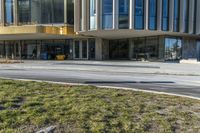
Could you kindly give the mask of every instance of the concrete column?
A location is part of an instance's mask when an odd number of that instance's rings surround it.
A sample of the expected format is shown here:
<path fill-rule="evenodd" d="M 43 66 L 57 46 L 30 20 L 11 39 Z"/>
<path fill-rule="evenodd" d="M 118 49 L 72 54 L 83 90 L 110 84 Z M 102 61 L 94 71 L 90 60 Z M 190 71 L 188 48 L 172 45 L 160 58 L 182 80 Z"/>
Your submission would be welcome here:
<path fill-rule="evenodd" d="M 129 39 L 129 59 L 131 60 L 133 56 L 132 57 L 133 53 L 133 49 L 134 45 L 133 39 Z"/>
<path fill-rule="evenodd" d="M 119 10 L 118 11 L 119 6 L 118 3 L 120 2 L 117 0 L 113 0 L 113 29 L 118 29 L 118 12 Z"/>
<path fill-rule="evenodd" d="M 5 3 L 5 0 L 1 0 L 1 14 L 0 18 L 1 16 L 2 26 L 6 25 L 5 24 L 5 5 L 4 7 Z"/>
<path fill-rule="evenodd" d="M 74 31 L 76 32 L 80 31 L 80 23 L 81 25 L 80 16 L 81 18 L 80 13 L 80 7 L 81 9 L 80 5 L 81 7 L 80 3 L 81 4 L 80 0 L 74 0 L 74 23 L 75 21 L 74 26 Z"/>
<path fill-rule="evenodd" d="M 157 30 L 161 30 L 162 26 L 162 0 L 158 0 L 157 3 Z"/>
<path fill-rule="evenodd" d="M 82 31 L 87 31 L 87 16 L 86 18 L 87 14 L 87 0 L 82 0 Z"/>
<path fill-rule="evenodd" d="M 194 31 L 194 13 L 195 5 L 193 4 L 195 4 L 194 0 L 189 0 L 189 33 L 192 34 L 194 33 L 193 29 Z"/>
<path fill-rule="evenodd" d="M 100 5 L 102 0 L 96 0 L 96 29 L 99 30 L 100 30 L 101 25 L 100 22 L 101 22 L 100 19 L 101 9 L 101 5 Z"/>
<path fill-rule="evenodd" d="M 200 5 L 200 0 L 197 0 L 197 9 L 196 14 L 197 12 L 196 21 L 196 34 L 198 34 L 199 36 L 200 32 L 200 7 L 199 9 Z"/>
<path fill-rule="evenodd" d="M 144 3 L 144 29 L 147 30 L 148 28 L 148 10 L 149 8 L 148 7 L 149 3 L 148 5 L 149 1 L 150 0 L 145 0 Z"/>
<path fill-rule="evenodd" d="M 14 13 L 13 12 L 14 15 L 14 25 L 18 25 L 18 0 L 14 0 L 14 9 L 13 7 L 14 11 L 13 9 Z"/>
<path fill-rule="evenodd" d="M 67 0 L 64 0 L 64 24 L 67 24 Z M 76 1 L 77 0 L 75 0 L 75 1 Z"/>
<path fill-rule="evenodd" d="M 170 0 L 169 3 L 169 31 L 173 31 L 173 27 L 174 15 L 174 0 Z"/>
<path fill-rule="evenodd" d="M 40 41 L 38 42 L 37 43 L 37 59 L 39 60 L 40 59 L 41 49 L 41 44 L 42 46 L 41 41 Z"/>
<path fill-rule="evenodd" d="M 98 60 L 103 60 L 103 51 L 102 53 L 103 45 L 103 40 L 100 38 L 96 38 L 95 41 L 95 55 L 96 55 L 95 59 Z"/>
<path fill-rule="evenodd" d="M 87 32 L 90 28 L 90 0 L 86 0 L 86 16 L 84 16 L 86 19 L 86 30 Z"/>
<path fill-rule="evenodd" d="M 130 0 L 129 14 L 129 29 L 133 29 L 134 25 L 133 27 L 133 23 L 134 19 L 133 20 L 134 16 L 133 13 L 134 15 L 134 4 L 133 6 L 134 0 Z"/>

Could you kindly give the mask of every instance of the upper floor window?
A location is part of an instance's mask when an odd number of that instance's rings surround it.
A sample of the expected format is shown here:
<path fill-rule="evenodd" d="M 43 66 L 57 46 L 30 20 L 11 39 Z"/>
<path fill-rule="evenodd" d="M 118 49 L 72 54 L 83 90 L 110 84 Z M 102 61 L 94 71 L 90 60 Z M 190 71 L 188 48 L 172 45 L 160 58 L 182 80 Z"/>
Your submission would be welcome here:
<path fill-rule="evenodd" d="M 157 0 L 149 0 L 149 29 L 152 30 L 156 30 L 156 29 L 157 21 L 156 23 L 157 17 Z"/>
<path fill-rule="evenodd" d="M 5 0 L 5 23 L 8 25 L 12 25 L 14 22 L 14 10 L 13 12 L 14 1 L 12 0 Z"/>
<path fill-rule="evenodd" d="M 96 0 L 90 0 L 90 30 L 96 29 Z"/>
<path fill-rule="evenodd" d="M 111 29 L 113 26 L 113 0 L 102 0 L 102 28 L 105 29 Z"/>
<path fill-rule="evenodd" d="M 184 16 L 183 14 L 184 20 L 184 32 L 188 32 L 189 30 L 189 0 L 183 0 L 184 4 L 183 5 Z"/>
<path fill-rule="evenodd" d="M 134 25 L 135 29 L 144 29 L 144 0 L 135 0 L 135 10 Z"/>
<path fill-rule="evenodd" d="M 54 23 L 56 24 L 60 24 L 64 23 L 64 0 L 27 0 L 18 0 L 18 9 L 19 23 L 25 23 L 42 24 L 50 24 Z"/>
<path fill-rule="evenodd" d="M 179 30 L 179 21 L 180 17 L 179 19 L 180 13 L 180 0 L 174 0 L 174 17 L 173 26 L 173 30 L 174 32 L 178 32 Z"/>
<path fill-rule="evenodd" d="M 125 29 L 129 28 L 129 0 L 119 0 L 119 29 Z"/>
<path fill-rule="evenodd" d="M 164 31 L 168 31 L 169 29 L 169 0 L 162 0 L 162 30 Z"/>

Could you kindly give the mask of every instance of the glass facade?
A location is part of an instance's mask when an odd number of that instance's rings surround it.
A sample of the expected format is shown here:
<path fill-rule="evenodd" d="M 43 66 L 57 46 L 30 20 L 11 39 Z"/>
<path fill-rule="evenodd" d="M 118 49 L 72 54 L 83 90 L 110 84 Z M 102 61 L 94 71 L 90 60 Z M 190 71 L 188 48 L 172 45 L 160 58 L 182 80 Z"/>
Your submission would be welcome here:
<path fill-rule="evenodd" d="M 184 16 L 183 14 L 184 20 L 184 30 L 183 31 L 187 33 L 189 30 L 189 0 L 183 0 L 183 6 Z"/>
<path fill-rule="evenodd" d="M 197 21 L 196 23 L 197 19 L 197 10 L 198 6 L 197 8 L 198 4 L 197 6 L 197 0 L 195 0 L 194 7 L 194 19 L 193 24 L 194 22 L 193 31 L 194 35 L 196 32 L 196 27 Z"/>
<path fill-rule="evenodd" d="M 26 23 L 41 24 L 58 23 L 64 23 L 64 0 L 27 0 L 20 0 L 18 1 L 19 17 L 19 23 L 26 24 Z"/>
<path fill-rule="evenodd" d="M 74 0 L 67 0 L 67 24 L 74 25 Z"/>
<path fill-rule="evenodd" d="M 140 29 L 138 30 L 143 29 L 144 29 L 144 0 L 135 0 L 135 10 L 134 25 L 135 29 Z"/>
<path fill-rule="evenodd" d="M 156 30 L 157 22 L 156 23 L 157 19 L 157 0 L 149 0 L 149 26 L 148 26 L 150 30 Z"/>
<path fill-rule="evenodd" d="M 90 0 L 90 30 L 92 30 L 96 29 L 96 0 Z"/>
<path fill-rule="evenodd" d="M 180 13 L 180 0 L 174 0 L 174 17 L 173 26 L 173 30 L 174 32 L 178 32 L 179 30 L 179 24 L 180 20 L 179 22 L 180 17 L 179 19 Z"/>
<path fill-rule="evenodd" d="M 2 1 L 0 0 L 0 25 L 2 22 Z"/>
<path fill-rule="evenodd" d="M 5 0 L 5 21 L 6 25 L 12 25 L 14 22 L 14 1 L 12 0 Z"/>
<path fill-rule="evenodd" d="M 102 0 L 102 28 L 105 29 L 111 29 L 113 26 L 113 0 Z"/>
<path fill-rule="evenodd" d="M 128 29 L 129 27 L 129 0 L 119 0 L 119 13 L 118 20 L 119 18 L 119 23 L 118 26 L 119 24 L 119 29 Z"/>
<path fill-rule="evenodd" d="M 180 60 L 182 57 L 182 40 L 177 38 L 165 38 L 165 60 Z"/>
<path fill-rule="evenodd" d="M 162 30 L 164 31 L 168 31 L 169 29 L 169 0 L 162 0 Z"/>

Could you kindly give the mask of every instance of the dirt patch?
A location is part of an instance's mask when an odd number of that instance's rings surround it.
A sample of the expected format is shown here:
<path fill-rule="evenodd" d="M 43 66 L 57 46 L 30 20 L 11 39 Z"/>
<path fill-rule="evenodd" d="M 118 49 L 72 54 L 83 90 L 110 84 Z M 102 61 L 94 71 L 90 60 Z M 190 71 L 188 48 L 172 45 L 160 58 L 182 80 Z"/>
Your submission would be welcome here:
<path fill-rule="evenodd" d="M 0 64 L 12 64 L 23 63 L 23 61 L 15 60 L 0 60 Z"/>

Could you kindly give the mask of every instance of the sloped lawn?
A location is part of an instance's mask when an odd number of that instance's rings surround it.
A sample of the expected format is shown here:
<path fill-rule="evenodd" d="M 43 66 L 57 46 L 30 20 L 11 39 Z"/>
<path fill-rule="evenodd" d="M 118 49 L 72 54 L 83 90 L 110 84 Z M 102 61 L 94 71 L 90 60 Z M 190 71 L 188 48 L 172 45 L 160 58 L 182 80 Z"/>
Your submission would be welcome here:
<path fill-rule="evenodd" d="M 0 80 L 0 132 L 4 133 L 23 132 L 25 133 L 30 132 L 35 132 L 50 126 L 56 126 L 55 132 L 108 132 L 131 132 L 135 133 L 150 132 L 155 132 L 159 133 L 164 132 L 192 132 L 196 133 L 200 131 L 200 101 L 191 99 L 171 96 L 146 93 L 122 90 L 108 89 L 102 89 L 90 86 L 69 86 L 45 83 L 29 82 L 6 80 Z"/>

